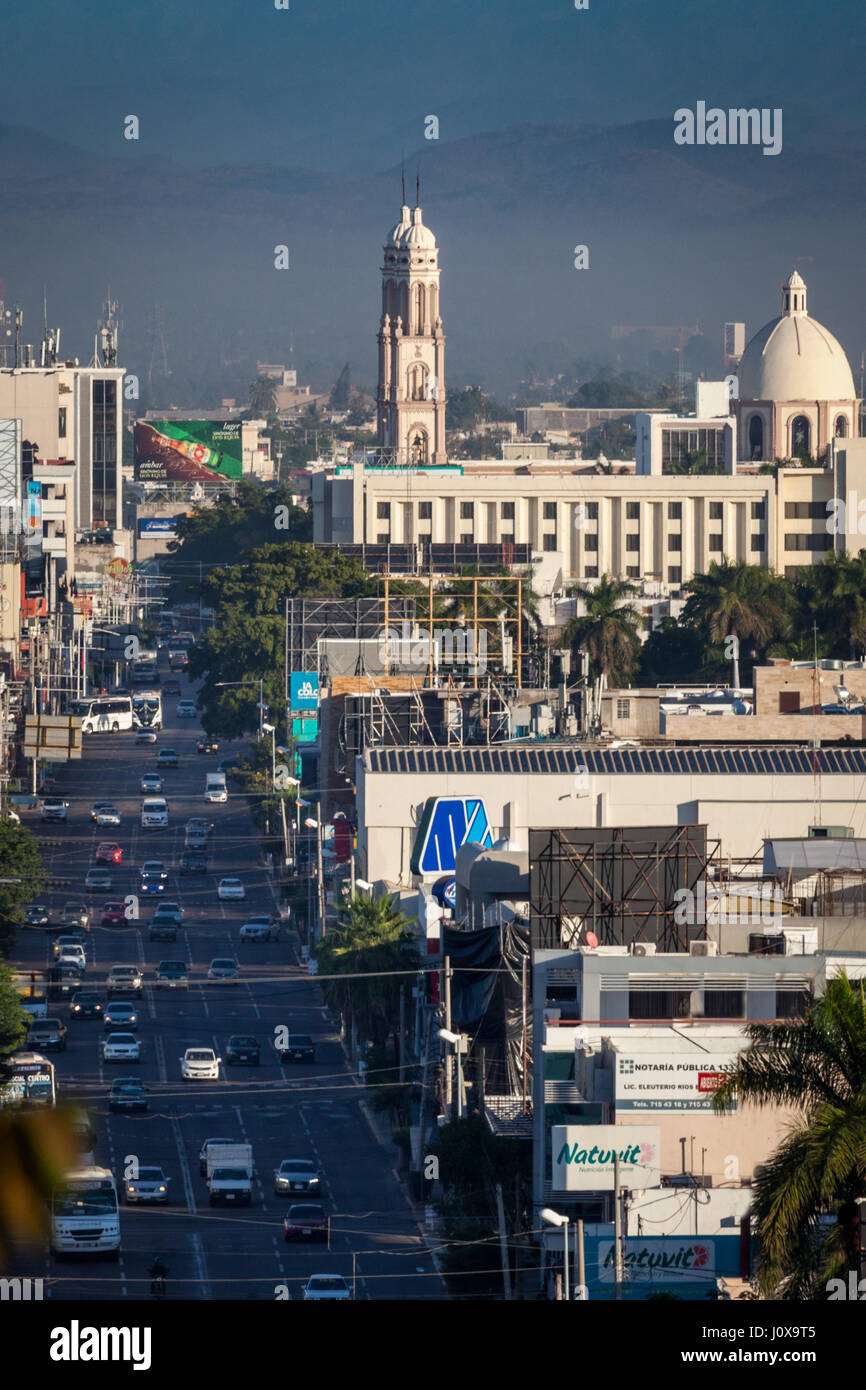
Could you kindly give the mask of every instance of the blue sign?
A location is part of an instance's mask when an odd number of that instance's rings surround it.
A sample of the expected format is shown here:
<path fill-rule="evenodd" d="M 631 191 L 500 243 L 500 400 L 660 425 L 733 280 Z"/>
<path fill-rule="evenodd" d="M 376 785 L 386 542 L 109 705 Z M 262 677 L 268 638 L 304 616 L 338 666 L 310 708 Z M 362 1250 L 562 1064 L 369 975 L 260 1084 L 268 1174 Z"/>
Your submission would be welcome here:
<path fill-rule="evenodd" d="M 177 517 L 152 517 L 139 519 L 139 536 L 152 535 L 166 536 L 174 539 L 177 535 Z"/>
<path fill-rule="evenodd" d="M 442 907 L 454 910 L 456 906 L 456 881 L 454 877 L 446 875 L 436 881 L 432 888 L 432 895 Z"/>
<path fill-rule="evenodd" d="M 318 709 L 319 693 L 318 678 L 317 673 L 291 672 L 290 684 L 291 708 L 295 710 L 301 710 Z"/>
<path fill-rule="evenodd" d="M 428 799 L 417 833 L 410 862 L 411 872 L 418 874 L 455 872 L 457 851 L 464 843 L 475 842 L 487 848 L 492 847 L 493 839 L 483 799 L 476 797 L 442 797 Z"/>

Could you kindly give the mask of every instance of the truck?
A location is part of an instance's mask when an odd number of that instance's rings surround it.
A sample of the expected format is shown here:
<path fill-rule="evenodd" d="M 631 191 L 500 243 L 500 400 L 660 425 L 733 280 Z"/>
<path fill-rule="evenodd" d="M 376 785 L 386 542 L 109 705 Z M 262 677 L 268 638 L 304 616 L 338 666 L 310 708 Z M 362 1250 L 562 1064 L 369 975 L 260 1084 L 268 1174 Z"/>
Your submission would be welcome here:
<path fill-rule="evenodd" d="M 207 802 L 226 802 L 228 798 L 226 779 L 225 773 L 217 772 L 206 774 L 204 797 Z"/>
<path fill-rule="evenodd" d="M 248 1143 L 212 1145 L 208 1147 L 206 1166 L 206 1180 L 211 1207 L 219 1204 L 250 1205 L 251 1199 L 253 1168 L 253 1158 L 252 1145 Z"/>

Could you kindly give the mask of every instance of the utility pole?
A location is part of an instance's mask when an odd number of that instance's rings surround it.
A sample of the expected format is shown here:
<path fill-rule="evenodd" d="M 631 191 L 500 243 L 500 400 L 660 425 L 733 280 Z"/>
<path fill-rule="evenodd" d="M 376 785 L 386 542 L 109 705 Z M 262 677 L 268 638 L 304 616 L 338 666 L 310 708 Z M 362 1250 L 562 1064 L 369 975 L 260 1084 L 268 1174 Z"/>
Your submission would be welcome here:
<path fill-rule="evenodd" d="M 398 1051 L 399 1059 L 399 1081 L 402 1086 L 405 1076 L 405 1020 L 406 1008 L 405 983 L 401 982 L 400 986 L 399 1005 L 399 1047 Z"/>
<path fill-rule="evenodd" d="M 452 1032 L 451 1023 L 450 958 L 447 954 L 444 958 L 443 983 L 443 1000 L 445 1012 L 445 1029 Z M 452 1070 L 450 1050 L 446 1050 L 445 1065 L 445 1112 L 449 1119 L 452 1118 L 453 1095 L 452 1086 Z"/>
<path fill-rule="evenodd" d="M 316 825 L 317 859 L 317 888 L 319 919 L 319 928 L 318 939 L 322 941 L 326 932 L 326 897 L 323 870 L 322 837 L 323 833 L 323 827 L 321 821 L 321 807 Z"/>
<path fill-rule="evenodd" d="M 577 1219 L 577 1259 L 578 1263 L 577 1278 L 578 1288 L 575 1295 L 579 1301 L 585 1301 L 589 1298 L 586 1282 L 584 1234 L 584 1222 L 582 1218 Z"/>
<path fill-rule="evenodd" d="M 508 1250 L 502 1189 L 501 1183 L 497 1183 L 495 1188 L 497 1207 L 501 1258 L 503 1277 L 505 1301 L 512 1301 L 511 1280 L 508 1255 Z"/>
<path fill-rule="evenodd" d="M 623 1268 L 622 1245 L 622 1213 L 620 1179 L 620 1163 L 618 1155 L 614 1157 L 614 1233 L 615 1255 L 615 1300 L 619 1302 L 622 1298 Z"/>

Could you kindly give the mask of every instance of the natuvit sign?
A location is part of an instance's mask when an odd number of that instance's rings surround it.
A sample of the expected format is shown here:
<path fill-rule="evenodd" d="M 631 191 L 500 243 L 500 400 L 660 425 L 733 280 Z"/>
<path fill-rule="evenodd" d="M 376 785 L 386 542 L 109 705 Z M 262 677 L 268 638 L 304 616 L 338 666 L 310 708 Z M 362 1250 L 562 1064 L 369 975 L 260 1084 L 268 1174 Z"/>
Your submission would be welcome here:
<path fill-rule="evenodd" d="M 620 1184 L 633 1190 L 660 1186 L 660 1132 L 658 1126 L 552 1126 L 552 1182 L 555 1189 L 561 1191 L 597 1191 L 614 1189 L 614 1159 L 619 1158 Z"/>

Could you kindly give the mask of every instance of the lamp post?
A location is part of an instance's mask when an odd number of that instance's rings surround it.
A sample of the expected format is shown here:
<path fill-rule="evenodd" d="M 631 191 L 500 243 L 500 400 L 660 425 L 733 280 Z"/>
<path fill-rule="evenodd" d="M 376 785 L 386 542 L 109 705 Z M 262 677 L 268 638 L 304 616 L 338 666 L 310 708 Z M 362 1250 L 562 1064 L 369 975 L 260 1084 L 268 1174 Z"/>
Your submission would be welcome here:
<path fill-rule="evenodd" d="M 465 1034 L 456 1034 L 446 1029 L 439 1029 L 438 1034 L 441 1040 L 451 1044 L 454 1048 L 457 1064 L 457 1119 L 463 1119 L 463 1080 L 462 1057 L 466 1051 L 468 1040 Z"/>
<path fill-rule="evenodd" d="M 557 1212 L 550 1208 L 543 1208 L 540 1214 L 543 1221 L 555 1227 L 562 1227 L 564 1238 L 564 1280 L 563 1289 L 565 1301 L 570 1301 L 569 1266 L 568 1231 L 570 1219 L 566 1216 Z"/>
<path fill-rule="evenodd" d="M 259 738 L 262 738 L 264 730 L 264 713 L 265 707 L 263 699 L 263 677 L 257 681 L 215 682 L 216 688 L 243 687 L 253 686 L 257 684 L 259 688 L 259 700 L 258 704 L 259 716 Z"/>

